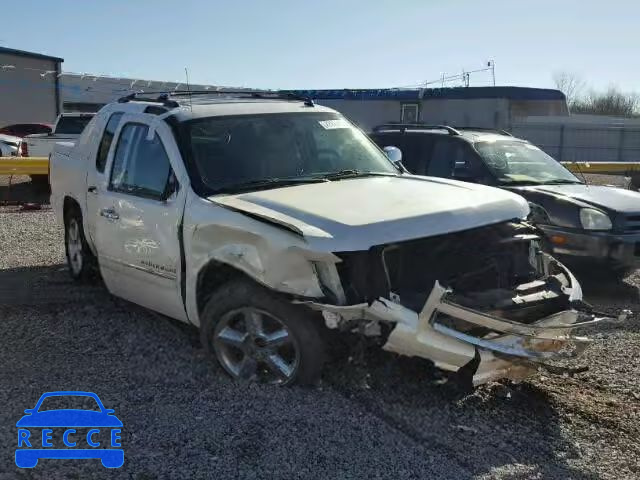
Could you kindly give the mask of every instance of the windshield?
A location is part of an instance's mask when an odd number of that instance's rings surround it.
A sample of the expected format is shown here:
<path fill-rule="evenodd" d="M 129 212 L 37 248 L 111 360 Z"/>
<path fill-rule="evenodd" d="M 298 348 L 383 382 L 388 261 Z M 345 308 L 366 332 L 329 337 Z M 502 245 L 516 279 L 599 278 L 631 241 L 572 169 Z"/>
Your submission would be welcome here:
<path fill-rule="evenodd" d="M 98 411 L 102 411 L 93 397 L 85 395 L 55 395 L 44 398 L 38 410 L 39 412 L 55 410 L 63 410 L 72 409 Z"/>
<path fill-rule="evenodd" d="M 484 141 L 475 143 L 475 147 L 488 167 L 497 178 L 500 183 L 508 184 L 581 183 L 577 178 L 554 159 L 535 146 L 521 141 Z"/>
<path fill-rule="evenodd" d="M 399 174 L 398 170 L 367 136 L 337 113 L 290 113 L 284 114 L 272 114 L 210 117 L 189 122 L 188 131 L 191 153 L 200 179 L 211 193 L 239 186 L 273 180 L 317 181 L 322 178 L 337 179 L 330 174 L 345 173 L 351 176 L 367 175 L 372 173 Z"/>
<path fill-rule="evenodd" d="M 55 134 L 81 134 L 85 127 L 93 117 L 89 115 L 84 115 L 82 116 L 66 116 L 61 117 L 56 126 Z"/>

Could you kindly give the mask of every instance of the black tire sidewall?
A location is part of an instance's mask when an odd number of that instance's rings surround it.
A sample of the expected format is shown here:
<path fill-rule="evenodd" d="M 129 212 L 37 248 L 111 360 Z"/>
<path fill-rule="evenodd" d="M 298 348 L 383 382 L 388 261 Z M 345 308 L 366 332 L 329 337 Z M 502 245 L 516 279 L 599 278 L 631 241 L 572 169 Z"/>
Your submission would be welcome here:
<path fill-rule="evenodd" d="M 291 304 L 284 296 L 270 290 L 248 279 L 230 281 L 214 292 L 207 301 L 200 318 L 200 334 L 201 342 L 208 356 L 218 361 L 212 340 L 218 320 L 227 312 L 244 307 L 253 307 L 266 311 L 280 320 L 289 330 L 299 349 L 299 364 L 293 378 L 288 384 L 308 385 L 316 382 L 319 378 L 325 359 L 325 348 L 323 338 L 321 334 L 322 322 L 322 317 L 314 312 L 300 305 Z"/>
<path fill-rule="evenodd" d="M 83 226 L 82 216 L 77 208 L 72 208 L 65 216 L 65 253 L 70 274 L 74 280 L 81 281 L 85 281 L 90 279 L 93 273 L 93 265 L 94 257 L 86 241 Z M 72 268 L 69 256 L 68 247 L 69 226 L 72 219 L 76 221 L 78 225 L 80 239 L 81 241 L 82 266 L 80 272 L 74 272 Z"/>

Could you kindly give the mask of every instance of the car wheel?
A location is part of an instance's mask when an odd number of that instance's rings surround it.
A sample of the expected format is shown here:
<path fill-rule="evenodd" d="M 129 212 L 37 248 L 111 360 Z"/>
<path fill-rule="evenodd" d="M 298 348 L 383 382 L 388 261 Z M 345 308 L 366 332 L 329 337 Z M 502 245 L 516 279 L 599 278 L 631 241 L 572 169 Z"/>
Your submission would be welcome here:
<path fill-rule="evenodd" d="M 210 358 L 215 358 L 228 374 L 239 380 L 281 385 L 315 383 L 319 378 L 325 357 L 321 331 L 322 319 L 313 312 L 301 306 L 291 304 L 287 300 L 248 280 L 237 280 L 224 285 L 210 296 L 201 316 L 201 341 Z"/>
<path fill-rule="evenodd" d="M 74 280 L 81 281 L 85 281 L 89 279 L 94 275 L 97 265 L 97 261 L 87 244 L 82 225 L 82 217 L 77 208 L 73 208 L 65 217 L 65 247 L 67 262 L 70 274 Z"/>

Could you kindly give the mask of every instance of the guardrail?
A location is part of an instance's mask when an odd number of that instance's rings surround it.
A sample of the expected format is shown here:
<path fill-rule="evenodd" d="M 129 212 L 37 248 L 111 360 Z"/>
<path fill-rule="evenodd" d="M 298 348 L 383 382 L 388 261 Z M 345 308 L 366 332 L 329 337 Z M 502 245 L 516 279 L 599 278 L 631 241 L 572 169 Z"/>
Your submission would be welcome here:
<path fill-rule="evenodd" d="M 640 176 L 640 162 L 561 162 L 567 169 L 575 173 L 603 174 L 633 176 Z M 48 175 L 49 161 L 47 157 L 0 157 L 0 175 Z"/>
<path fill-rule="evenodd" d="M 634 176 L 640 175 L 640 162 L 561 162 L 567 169 L 575 173 L 600 174 Z"/>
<path fill-rule="evenodd" d="M 0 157 L 0 175 L 48 175 L 49 167 L 49 161 L 47 157 Z"/>

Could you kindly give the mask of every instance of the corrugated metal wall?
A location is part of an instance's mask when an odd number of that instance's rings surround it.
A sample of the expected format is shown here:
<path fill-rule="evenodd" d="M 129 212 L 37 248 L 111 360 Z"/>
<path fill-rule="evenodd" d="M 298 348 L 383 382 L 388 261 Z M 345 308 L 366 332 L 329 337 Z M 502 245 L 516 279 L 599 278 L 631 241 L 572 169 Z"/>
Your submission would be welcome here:
<path fill-rule="evenodd" d="M 6 68 L 0 78 L 0 126 L 16 123 L 54 123 L 57 114 L 56 101 L 56 76 L 52 75 L 41 76 L 41 71 L 52 71 L 56 69 L 56 61 L 41 59 L 9 54 L 0 53 L 0 65 L 11 65 L 16 68 Z"/>
<path fill-rule="evenodd" d="M 600 119 L 601 124 L 593 123 L 570 123 L 571 116 L 566 121 L 559 123 L 537 123 L 519 122 L 512 125 L 511 132 L 517 137 L 527 139 L 541 148 L 556 159 L 562 161 L 596 162 L 600 161 L 619 162 L 635 162 L 640 161 L 640 126 L 635 122 L 631 122 L 627 125 L 608 125 L 606 117 Z"/>

